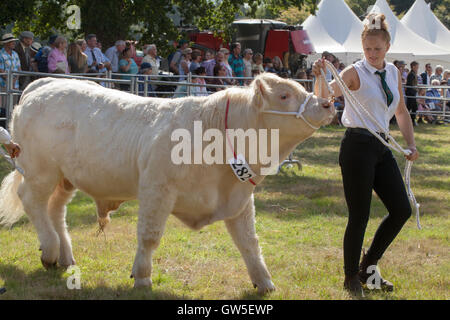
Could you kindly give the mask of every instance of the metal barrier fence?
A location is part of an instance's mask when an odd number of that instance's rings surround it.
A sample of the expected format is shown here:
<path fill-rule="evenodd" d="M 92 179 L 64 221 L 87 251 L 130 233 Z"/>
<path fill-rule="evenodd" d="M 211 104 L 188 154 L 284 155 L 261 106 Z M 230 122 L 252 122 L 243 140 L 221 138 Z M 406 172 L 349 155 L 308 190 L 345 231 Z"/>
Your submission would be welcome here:
<path fill-rule="evenodd" d="M 243 86 L 243 82 L 249 82 L 254 78 L 250 77 L 225 77 L 197 76 L 190 73 L 186 75 L 177 75 L 167 74 L 153 75 L 133 74 L 113 73 L 109 71 L 105 73 L 63 74 L 46 73 L 8 70 L 10 71 L 0 74 L 5 80 L 6 86 L 0 89 L 0 106 L 5 112 L 5 116 L 0 116 L 0 120 L 6 121 L 8 123 L 11 116 L 14 105 L 18 103 L 20 97 L 23 91 L 15 88 L 14 83 L 20 77 L 28 77 L 33 80 L 44 77 L 63 78 L 94 81 L 108 88 L 119 89 L 130 93 L 147 97 L 151 96 L 166 97 L 176 97 L 189 96 L 195 94 L 193 88 L 198 87 L 202 87 L 213 90 L 217 88 L 226 88 L 230 87 Z M 221 79 L 225 82 L 236 82 L 241 84 L 213 84 L 209 83 L 201 84 L 192 82 L 195 78 L 207 79 Z M 312 91 L 314 86 L 314 81 L 303 79 L 292 79 L 304 84 L 308 91 Z M 207 90 L 207 94 L 214 93 Z"/>
<path fill-rule="evenodd" d="M 442 107 L 436 107 L 432 109 L 428 110 L 418 110 L 415 112 L 409 112 L 418 116 L 430 116 L 438 118 L 441 118 L 444 123 L 450 122 L 450 86 L 438 86 L 428 85 L 408 86 L 404 85 L 403 87 L 406 89 L 410 88 L 412 89 L 416 89 L 418 94 L 422 88 L 428 91 L 428 89 L 435 89 L 440 91 L 440 97 L 428 96 L 423 96 L 419 95 L 413 96 L 405 95 L 405 98 L 413 98 L 417 100 L 422 98 L 425 102 L 428 100 L 438 101 L 442 101 Z"/>
<path fill-rule="evenodd" d="M 226 77 L 226 78 L 206 76 L 197 76 L 190 73 L 186 75 L 174 75 L 170 74 L 150 75 L 113 73 L 109 71 L 105 73 L 65 74 L 42 73 L 36 72 L 14 71 L 9 71 L 0 74 L 5 80 L 6 86 L 0 89 L 0 106 L 5 112 L 4 116 L 0 115 L 0 119 L 8 123 L 14 106 L 19 101 L 22 91 L 14 88 L 14 82 L 20 77 L 29 77 L 33 79 L 44 77 L 64 78 L 95 81 L 106 87 L 120 89 L 140 96 L 177 97 L 194 95 L 199 94 L 192 88 L 201 87 L 212 90 L 219 88 L 224 88 L 240 86 L 245 82 L 249 82 L 254 78 L 250 77 Z M 427 115 L 441 118 L 445 122 L 450 122 L 450 112 L 446 106 L 450 100 L 450 86 L 432 86 L 420 85 L 415 87 L 407 86 L 403 88 L 413 88 L 418 90 L 432 88 L 440 90 L 444 89 L 444 95 L 440 97 L 420 96 L 405 96 L 405 98 L 410 98 L 443 101 L 443 108 L 425 111 L 417 111 L 416 115 Z M 211 79 L 221 79 L 225 82 L 223 85 L 207 83 L 204 84 L 194 83 L 195 78 L 205 79 L 207 81 Z M 311 92 L 314 87 L 314 80 L 300 79 L 291 79 L 303 84 L 306 89 Z M 205 91 L 200 95 L 211 94 L 211 91 Z M 231 81 L 235 84 L 226 83 Z"/>

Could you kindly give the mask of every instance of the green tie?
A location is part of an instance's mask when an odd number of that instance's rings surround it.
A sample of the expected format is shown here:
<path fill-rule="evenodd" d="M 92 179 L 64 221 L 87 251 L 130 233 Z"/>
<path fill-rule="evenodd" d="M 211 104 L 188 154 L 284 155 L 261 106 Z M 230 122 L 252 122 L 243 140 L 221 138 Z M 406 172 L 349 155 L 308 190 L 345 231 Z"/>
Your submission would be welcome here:
<path fill-rule="evenodd" d="M 387 106 L 389 107 L 393 100 L 393 95 L 387 84 L 385 80 L 386 72 L 386 70 L 385 70 L 381 72 L 380 71 L 376 71 L 375 74 L 379 75 L 381 79 L 381 81 L 382 87 L 386 95 L 387 101 Z"/>

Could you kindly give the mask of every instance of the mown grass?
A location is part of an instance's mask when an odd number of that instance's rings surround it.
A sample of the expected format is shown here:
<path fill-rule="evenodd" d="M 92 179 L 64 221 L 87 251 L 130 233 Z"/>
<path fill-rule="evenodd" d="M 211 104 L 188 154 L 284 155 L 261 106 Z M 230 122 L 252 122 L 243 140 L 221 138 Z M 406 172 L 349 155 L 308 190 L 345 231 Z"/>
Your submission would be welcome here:
<path fill-rule="evenodd" d="M 72 239 L 75 258 L 82 274 L 82 290 L 68 290 L 66 286 L 67 275 L 62 269 L 45 271 L 41 265 L 38 239 L 33 227 L 25 218 L 11 229 L 0 228 L 0 287 L 5 286 L 7 291 L 0 299 L 350 299 L 342 288 L 343 278 L 342 243 L 347 214 L 338 162 L 338 150 L 344 128 L 328 127 L 320 130 L 296 150 L 295 157 L 301 159 L 304 170 L 288 169 L 276 176 L 269 176 L 256 190 L 255 196 L 257 221 L 256 226 L 264 256 L 277 290 L 270 295 L 258 296 L 251 284 L 243 261 L 221 221 L 206 227 L 199 232 L 191 231 L 175 218 L 170 216 L 162 242 L 154 257 L 153 290 L 133 289 L 133 281 L 129 278 L 136 247 L 137 202 L 133 201 L 122 206 L 113 217 L 105 235 L 96 236 L 97 226 L 94 202 L 85 195 L 79 192 L 68 208 L 68 224 Z M 413 165 L 412 186 L 421 207 L 423 231 L 416 228 L 415 219 L 411 218 L 380 262 L 383 276 L 396 284 L 395 293 L 368 293 L 368 299 L 450 299 L 450 280 L 449 241 L 450 219 L 450 128 L 442 126 L 421 126 L 416 128 L 416 141 L 422 157 Z M 387 212 L 378 198 L 374 196 L 364 246 L 368 247 L 377 227 Z M 3 160 L 0 167 L 3 176 L 9 169 Z M 394 136 L 402 141 L 399 131 L 394 129 Z M 404 160 L 398 155 L 399 164 L 403 170 Z"/>

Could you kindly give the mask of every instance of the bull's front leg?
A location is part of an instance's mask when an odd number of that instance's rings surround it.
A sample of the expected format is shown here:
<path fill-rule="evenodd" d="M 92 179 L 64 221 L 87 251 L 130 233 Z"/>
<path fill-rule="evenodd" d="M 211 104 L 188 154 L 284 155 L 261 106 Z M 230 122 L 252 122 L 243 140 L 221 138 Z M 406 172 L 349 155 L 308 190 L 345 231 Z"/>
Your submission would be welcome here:
<path fill-rule="evenodd" d="M 159 244 L 162 237 L 167 219 L 173 209 L 176 197 L 174 190 L 170 190 L 167 185 L 157 185 L 139 191 L 139 202 L 140 206 L 139 211 L 137 232 L 138 242 L 137 251 L 131 275 L 135 279 L 134 287 L 152 287 L 151 277 L 152 267 L 152 256 Z"/>
<path fill-rule="evenodd" d="M 225 220 L 226 226 L 241 254 L 246 264 L 250 278 L 259 293 L 264 293 L 274 291 L 275 287 L 273 283 L 269 272 L 265 264 L 258 241 L 254 224 L 255 220 L 255 212 L 253 194 L 245 208 L 240 215 L 232 219 Z"/>

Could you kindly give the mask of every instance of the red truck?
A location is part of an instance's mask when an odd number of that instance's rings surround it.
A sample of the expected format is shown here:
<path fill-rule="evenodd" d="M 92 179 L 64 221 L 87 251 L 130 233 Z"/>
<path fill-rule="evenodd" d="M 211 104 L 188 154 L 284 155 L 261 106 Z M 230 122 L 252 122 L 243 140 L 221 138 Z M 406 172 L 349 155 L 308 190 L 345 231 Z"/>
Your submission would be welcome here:
<path fill-rule="evenodd" d="M 265 58 L 267 57 L 273 59 L 276 55 L 282 60 L 285 67 L 291 70 L 291 74 L 295 74 L 298 68 L 302 68 L 306 69 L 306 56 L 315 52 L 312 44 L 309 39 L 306 31 L 300 26 L 289 26 L 285 23 L 279 21 L 264 19 L 244 19 L 234 21 L 233 26 L 235 30 L 232 41 L 241 43 L 242 49 L 251 48 L 254 53 L 262 53 Z M 222 38 L 215 36 L 213 32 L 193 32 L 188 32 L 190 39 L 194 44 L 193 46 L 202 50 L 210 49 L 216 51 L 223 47 L 229 48 L 229 44 L 225 42 Z"/>

